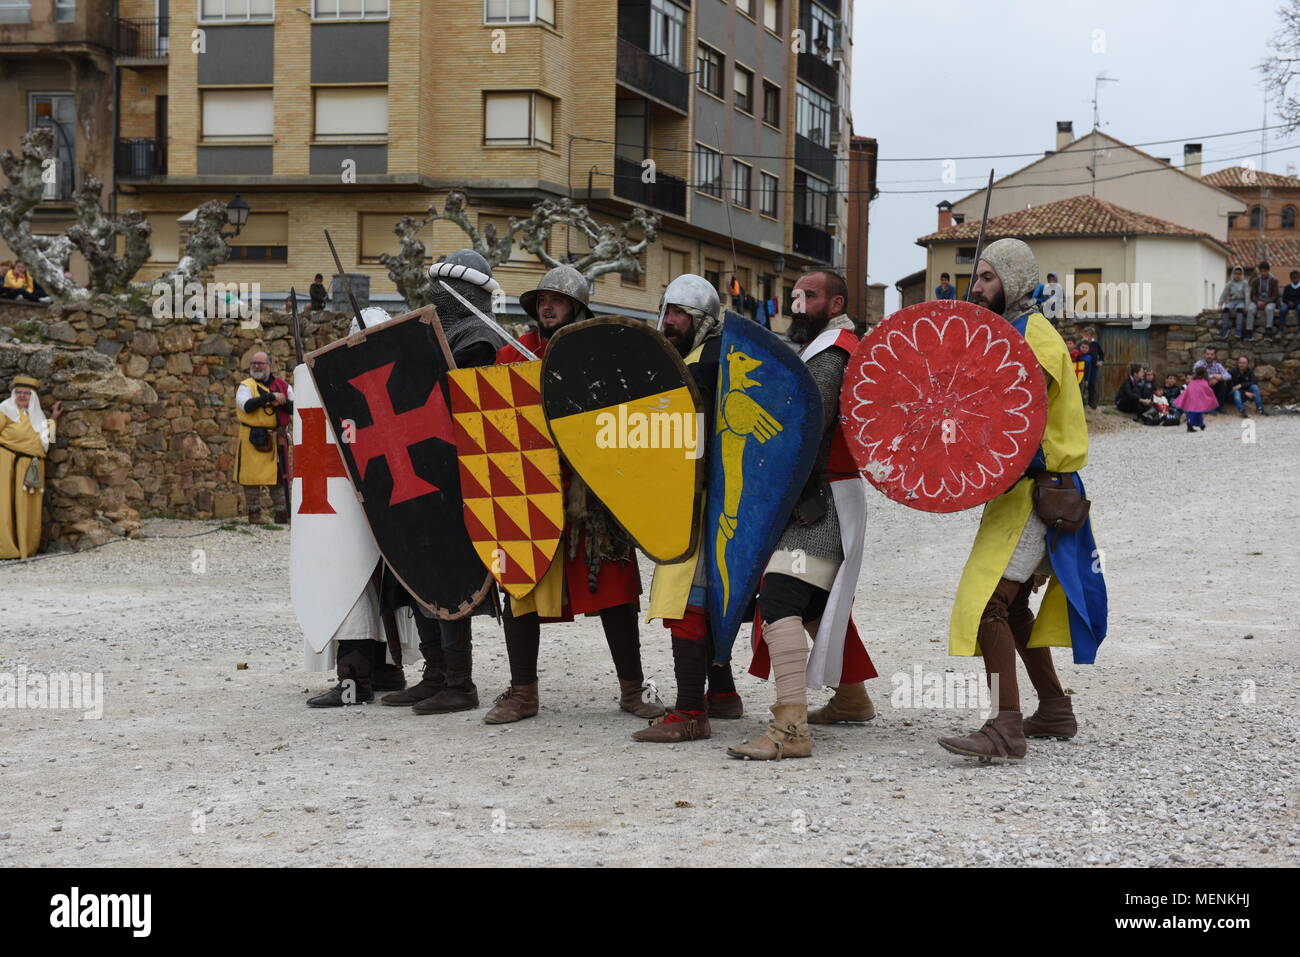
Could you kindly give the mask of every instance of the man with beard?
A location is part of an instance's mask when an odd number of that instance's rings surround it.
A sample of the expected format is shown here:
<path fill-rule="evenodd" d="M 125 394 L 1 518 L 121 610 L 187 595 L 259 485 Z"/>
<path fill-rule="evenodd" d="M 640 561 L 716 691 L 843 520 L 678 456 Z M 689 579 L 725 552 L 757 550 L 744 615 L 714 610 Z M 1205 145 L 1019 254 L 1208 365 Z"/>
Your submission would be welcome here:
<path fill-rule="evenodd" d="M 663 715 L 663 706 L 644 700 L 637 616 L 640 580 L 634 556 L 609 513 L 581 479 L 564 468 L 565 520 L 559 551 L 534 590 L 519 601 L 508 597 L 503 622 L 512 682 L 483 720 L 490 724 L 510 723 L 537 715 L 539 707 L 537 668 L 541 622 L 572 621 L 577 614 L 599 614 L 620 684 L 620 709 L 646 719 Z M 522 345 L 540 357 L 554 333 L 568 324 L 590 316 L 588 280 L 572 266 L 559 265 L 546 274 L 535 289 L 521 294 L 520 305 L 537 326 L 519 339 Z M 527 358 L 510 345 L 497 352 L 497 363 L 521 362 Z"/>
<path fill-rule="evenodd" d="M 1076 388 L 1072 360 L 1058 332 L 1038 310 L 1030 295 L 1039 270 L 1030 248 L 1018 239 L 1003 239 L 989 245 L 976 265 L 972 301 L 1004 317 L 1032 348 L 1046 377 L 1048 402 L 1047 421 L 1039 451 L 1023 476 L 1011 489 L 986 504 L 972 550 L 962 574 L 950 621 L 950 655 L 983 655 L 990 687 L 996 694 L 998 713 L 971 735 L 941 738 L 938 744 L 951 753 L 988 760 L 1024 757 L 1027 736 L 1068 739 L 1078 732 L 1070 698 L 1063 691 L 1052 662 L 1050 646 L 1073 647 L 1075 663 L 1092 663 L 1106 630 L 1106 591 L 1089 520 L 1072 533 L 1055 524 L 1050 498 L 1064 496 L 1076 504 L 1085 492 L 1076 474 L 1087 463 L 1087 431 L 1082 398 Z M 1022 719 L 1015 664 L 1017 652 L 1038 695 L 1039 706 L 1033 717 Z M 1029 607 L 1029 596 L 1051 575 L 1037 619 Z"/>
<path fill-rule="evenodd" d="M 656 565 L 652 583 L 647 621 L 659 618 L 670 632 L 677 689 L 676 704 L 666 715 L 631 737 L 640 742 L 669 743 L 710 738 L 709 718 L 742 718 L 744 708 L 735 687 L 729 660 L 713 661 L 713 641 L 706 605 L 707 569 L 697 548 L 685 561 Z M 670 282 L 661 301 L 660 329 L 684 359 L 700 393 L 704 424 L 697 432 L 697 440 L 707 446 L 714 419 L 722 330 L 719 295 L 713 285 L 699 275 L 685 274 Z"/>
<path fill-rule="evenodd" d="M 472 613 L 453 621 L 428 616 L 385 566 L 381 590 L 381 607 L 387 614 L 405 606 L 412 609 L 425 663 L 421 681 L 409 688 L 383 696 L 382 703 L 389 706 L 410 706 L 415 714 L 426 715 L 456 712 L 478 708 L 479 700 L 472 676 L 472 616 L 498 614 L 495 589 L 490 589 L 485 599 Z M 505 340 L 477 317 L 442 286 L 443 281 L 483 313 L 491 315 L 493 294 L 500 289 L 485 258 L 471 249 L 459 250 L 429 268 L 433 302 L 457 368 L 492 365 Z"/>
<path fill-rule="evenodd" d="M 288 510 L 284 485 L 285 456 L 281 441 L 292 407 L 292 388 L 285 380 L 272 376 L 269 355 L 264 351 L 253 353 L 249 363 L 249 376 L 238 387 L 235 399 L 239 428 L 234 467 L 235 481 L 244 488 L 249 524 L 262 524 L 261 487 L 269 487 L 277 524 L 288 522 Z"/>
<path fill-rule="evenodd" d="M 870 721 L 876 714 L 863 682 L 876 674 L 848 613 L 861 566 L 865 495 L 862 481 L 851 457 L 840 420 L 839 397 L 846 366 L 857 344 L 852 321 L 844 313 L 848 295 L 845 280 L 833 271 L 819 270 L 803 275 L 795 286 L 790 336 L 818 387 L 822 402 L 822 441 L 813 470 L 763 575 L 757 605 L 753 674 L 766 678 L 770 666 L 777 692 L 770 726 L 756 740 L 727 749 L 733 757 L 761 760 L 811 756 L 812 745 L 807 724 Z M 806 687 L 836 684 L 831 702 L 809 715 L 807 710 Z M 814 661 L 810 664 L 805 628 L 814 641 Z M 842 630 L 830 626 L 836 620 L 847 623 Z"/>

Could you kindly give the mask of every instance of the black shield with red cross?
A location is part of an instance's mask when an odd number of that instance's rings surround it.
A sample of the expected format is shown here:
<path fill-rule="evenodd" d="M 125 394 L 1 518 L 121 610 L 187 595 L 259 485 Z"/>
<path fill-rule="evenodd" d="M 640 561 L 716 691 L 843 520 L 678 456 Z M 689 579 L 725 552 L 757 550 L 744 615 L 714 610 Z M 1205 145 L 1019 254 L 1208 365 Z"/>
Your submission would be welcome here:
<path fill-rule="evenodd" d="M 430 612 L 446 619 L 468 614 L 482 599 L 492 583 L 466 532 L 447 382 L 448 362 L 432 327 L 437 315 L 431 307 L 369 328 L 307 355 L 307 361 L 346 468 L 379 549 L 390 568 L 415 599 Z"/>

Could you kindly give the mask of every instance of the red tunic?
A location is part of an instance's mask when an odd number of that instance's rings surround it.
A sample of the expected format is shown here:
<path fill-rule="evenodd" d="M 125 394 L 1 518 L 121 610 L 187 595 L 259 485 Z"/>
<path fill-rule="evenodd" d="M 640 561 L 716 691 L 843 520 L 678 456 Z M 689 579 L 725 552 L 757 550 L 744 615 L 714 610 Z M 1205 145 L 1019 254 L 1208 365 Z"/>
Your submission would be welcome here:
<path fill-rule="evenodd" d="M 555 560 L 564 562 L 566 591 L 565 614 L 558 618 L 541 618 L 542 621 L 572 621 L 575 615 L 594 613 L 623 604 L 637 603 L 641 590 L 640 576 L 635 559 L 624 561 L 605 561 L 601 563 L 595 593 L 588 589 L 589 568 L 585 560 L 585 535 L 580 537 L 577 556 L 572 559 L 567 558 L 567 514 L 564 534 Z M 547 342 L 533 329 L 520 337 L 520 343 L 539 357 L 544 355 Z M 507 364 L 529 360 L 512 345 L 505 345 L 497 351 L 497 364 Z M 563 480 L 566 494 L 572 472 L 561 456 Z"/>

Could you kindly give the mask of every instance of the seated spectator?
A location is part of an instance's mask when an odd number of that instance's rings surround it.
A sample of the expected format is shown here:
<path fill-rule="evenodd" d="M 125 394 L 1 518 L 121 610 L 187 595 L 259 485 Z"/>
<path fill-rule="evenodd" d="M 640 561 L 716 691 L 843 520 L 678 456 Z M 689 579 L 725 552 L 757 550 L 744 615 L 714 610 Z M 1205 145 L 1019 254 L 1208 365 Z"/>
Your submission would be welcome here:
<path fill-rule="evenodd" d="M 1213 347 L 1206 347 L 1204 351 L 1204 357 L 1193 365 L 1193 377 L 1200 370 L 1205 369 L 1207 384 L 1218 400 L 1219 409 L 1212 410 L 1215 414 L 1228 403 L 1231 391 L 1231 376 L 1223 365 L 1217 361 L 1217 349 Z"/>
<path fill-rule="evenodd" d="M 1236 326 L 1238 339 L 1242 336 L 1248 293 L 1248 285 L 1245 280 L 1242 267 L 1238 266 L 1233 268 L 1231 280 L 1226 284 L 1220 297 L 1219 304 L 1223 309 L 1219 335 L 1223 340 L 1228 338 L 1231 320 L 1231 314 L 1234 310 L 1237 315 Z"/>
<path fill-rule="evenodd" d="M 1280 298 L 1279 284 L 1276 278 L 1270 275 L 1270 266 L 1268 262 L 1260 261 L 1257 274 L 1250 282 L 1249 300 L 1247 304 L 1246 319 L 1246 334 L 1244 338 L 1248 340 L 1253 338 L 1254 320 L 1256 313 L 1261 309 L 1265 312 L 1266 325 L 1263 337 L 1271 339 L 1273 334 L 1273 323 Z M 1239 326 L 1238 336 L 1241 337 Z"/>
<path fill-rule="evenodd" d="M 27 271 L 24 263 L 17 260 L 4 276 L 2 295 L 6 298 L 20 299 L 33 302 L 39 302 L 47 298 L 35 283 L 33 277 Z"/>
<path fill-rule="evenodd" d="M 1247 396 L 1253 396 L 1258 413 L 1262 415 L 1267 415 L 1262 401 L 1261 392 L 1254 373 L 1250 367 L 1248 358 L 1241 354 L 1237 359 L 1237 365 L 1231 376 L 1231 395 L 1241 417 L 1248 417 L 1245 407 L 1244 401 Z"/>
<path fill-rule="evenodd" d="M 1121 386 L 1115 397 L 1115 405 L 1117 410 L 1134 415 L 1135 420 L 1140 420 L 1141 414 L 1152 406 L 1152 399 L 1146 395 L 1142 365 L 1134 362 L 1130 367 L 1130 373 Z"/>
<path fill-rule="evenodd" d="M 1182 390 L 1181 386 L 1178 382 L 1178 376 L 1172 373 L 1168 373 L 1165 378 L 1165 382 L 1163 388 L 1163 393 L 1170 403 L 1173 404 Z"/>
<path fill-rule="evenodd" d="M 1281 298 L 1281 312 L 1278 324 L 1279 332 L 1285 325 L 1288 313 L 1295 311 L 1297 324 L 1300 325 L 1300 270 L 1291 270 L 1290 275 L 1290 283 L 1282 289 Z"/>
<path fill-rule="evenodd" d="M 956 288 L 950 284 L 950 276 L 947 272 L 943 272 L 940 277 L 941 281 L 935 290 L 935 296 L 936 300 L 956 300 Z"/>
<path fill-rule="evenodd" d="M 309 288 L 309 293 L 312 311 L 323 311 L 325 307 L 327 299 L 327 291 L 323 284 L 323 274 L 316 274 L 313 282 Z"/>

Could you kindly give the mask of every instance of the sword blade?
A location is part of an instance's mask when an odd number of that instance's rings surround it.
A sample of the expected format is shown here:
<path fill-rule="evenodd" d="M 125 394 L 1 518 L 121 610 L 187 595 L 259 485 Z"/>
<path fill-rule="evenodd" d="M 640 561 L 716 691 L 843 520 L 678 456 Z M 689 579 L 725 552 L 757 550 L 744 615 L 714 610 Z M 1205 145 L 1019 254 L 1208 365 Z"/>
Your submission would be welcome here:
<path fill-rule="evenodd" d="M 452 295 L 486 325 L 504 338 L 518 351 L 530 360 L 535 360 L 539 357 L 525 347 L 519 340 L 514 337 L 492 318 L 479 310 L 443 280 L 439 280 L 440 285 Z"/>

